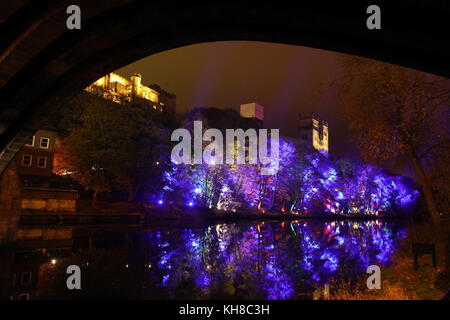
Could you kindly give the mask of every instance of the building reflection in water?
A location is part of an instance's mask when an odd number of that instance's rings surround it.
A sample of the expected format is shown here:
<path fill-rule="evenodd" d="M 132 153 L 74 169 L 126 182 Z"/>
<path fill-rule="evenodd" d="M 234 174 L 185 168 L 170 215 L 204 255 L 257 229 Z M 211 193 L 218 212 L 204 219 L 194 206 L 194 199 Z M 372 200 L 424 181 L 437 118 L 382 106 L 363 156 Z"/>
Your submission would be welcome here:
<path fill-rule="evenodd" d="M 343 221 L 329 222 L 297 221 L 236 224 L 218 224 L 204 228 L 163 231 L 153 231 L 115 226 L 99 228 L 73 227 L 19 229 L 16 236 L 17 240 L 13 246 L 1 250 L 0 267 L 2 271 L 1 294 L 3 299 L 83 299 L 106 298 L 169 299 L 300 299 L 303 294 L 328 283 L 333 279 L 352 280 L 364 275 L 368 265 L 388 265 L 393 259 L 402 239 L 406 236 L 406 227 L 386 221 L 353 222 Z M 72 264 L 80 265 L 82 272 L 82 289 L 69 291 L 66 287 L 66 267 Z"/>

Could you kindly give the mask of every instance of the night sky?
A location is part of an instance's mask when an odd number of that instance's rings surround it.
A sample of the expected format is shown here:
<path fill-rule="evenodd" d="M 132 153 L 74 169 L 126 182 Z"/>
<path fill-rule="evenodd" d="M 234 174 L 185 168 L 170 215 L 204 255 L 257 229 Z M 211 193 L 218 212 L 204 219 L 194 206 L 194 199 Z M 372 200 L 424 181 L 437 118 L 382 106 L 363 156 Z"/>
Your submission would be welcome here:
<path fill-rule="evenodd" d="M 258 42 L 236 41 L 227 41 L 193 45 L 167 51 L 145 58 L 118 70 L 117 73 L 127 77 L 136 72 L 141 73 L 143 84 L 159 84 L 163 89 L 177 95 L 177 113 L 183 113 L 194 107 L 213 107 L 238 109 L 241 103 L 256 102 L 265 107 L 265 128 L 279 128 L 282 135 L 295 136 L 299 113 L 308 114 L 315 112 L 329 122 L 330 138 L 330 150 L 333 156 L 355 156 L 352 143 L 349 143 L 349 136 L 343 116 L 334 93 L 328 89 L 321 92 L 320 87 L 340 76 L 339 53 L 298 46 Z"/>

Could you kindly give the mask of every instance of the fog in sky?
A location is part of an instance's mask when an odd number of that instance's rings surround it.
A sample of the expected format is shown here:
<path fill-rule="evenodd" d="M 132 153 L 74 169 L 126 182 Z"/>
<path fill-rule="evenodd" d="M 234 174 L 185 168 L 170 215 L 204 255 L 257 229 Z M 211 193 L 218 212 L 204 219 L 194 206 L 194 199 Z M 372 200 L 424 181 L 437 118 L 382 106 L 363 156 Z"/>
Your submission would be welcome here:
<path fill-rule="evenodd" d="M 142 74 L 142 81 L 145 85 L 156 84 L 177 96 L 177 113 L 183 113 L 195 107 L 211 107 L 239 109 L 241 103 L 256 102 L 265 107 L 265 128 L 279 128 L 282 135 L 297 136 L 299 113 L 308 114 L 312 112 L 318 113 L 320 117 L 329 122 L 330 142 L 330 151 L 333 156 L 355 156 L 354 146 L 350 139 L 341 109 L 337 102 L 335 93 L 323 85 L 339 77 L 341 72 L 339 59 L 343 54 L 334 52 L 298 46 L 259 42 L 237 41 L 227 41 L 192 45 L 167 51 L 150 56 L 117 70 L 119 74 L 128 77 L 136 72 Z"/>

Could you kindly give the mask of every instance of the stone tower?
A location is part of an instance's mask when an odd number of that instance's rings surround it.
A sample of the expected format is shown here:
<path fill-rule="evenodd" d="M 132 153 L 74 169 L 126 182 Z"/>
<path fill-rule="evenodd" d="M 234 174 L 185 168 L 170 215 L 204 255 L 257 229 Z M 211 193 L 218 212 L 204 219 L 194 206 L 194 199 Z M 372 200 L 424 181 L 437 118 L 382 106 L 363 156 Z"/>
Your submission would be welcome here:
<path fill-rule="evenodd" d="M 242 118 L 251 119 L 251 120 L 257 128 L 261 128 L 263 127 L 264 115 L 264 107 L 256 103 L 246 103 L 248 104 L 244 104 L 240 105 L 240 115 Z"/>
<path fill-rule="evenodd" d="M 320 119 L 317 115 L 311 114 L 311 116 L 304 116 L 300 114 L 299 118 L 298 135 L 300 140 L 306 142 L 310 145 L 315 149 L 319 151 L 323 151 L 328 154 L 329 148 L 329 140 L 328 123 L 325 121 Z"/>
<path fill-rule="evenodd" d="M 136 73 L 131 76 L 131 85 L 132 95 L 134 96 L 138 96 L 140 95 L 141 83 L 142 76 L 140 74 Z"/>

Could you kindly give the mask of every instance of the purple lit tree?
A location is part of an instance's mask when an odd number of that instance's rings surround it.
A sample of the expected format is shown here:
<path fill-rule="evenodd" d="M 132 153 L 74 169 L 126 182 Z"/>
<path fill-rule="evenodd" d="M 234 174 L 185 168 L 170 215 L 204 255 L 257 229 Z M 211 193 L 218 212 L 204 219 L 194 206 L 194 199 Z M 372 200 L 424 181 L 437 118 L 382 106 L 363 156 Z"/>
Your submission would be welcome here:
<path fill-rule="evenodd" d="M 273 175 L 261 175 L 261 164 L 214 164 L 174 165 L 165 172 L 165 185 L 163 189 L 164 197 L 170 197 L 179 201 L 205 207 L 228 211 L 247 208 L 257 209 L 262 212 L 273 211 L 315 215 L 326 214 L 363 215 L 380 215 L 406 209 L 413 205 L 419 194 L 405 178 L 394 176 L 377 167 L 364 163 L 346 160 L 333 160 L 321 153 L 293 139 L 280 137 L 279 168 Z M 192 131 L 192 121 L 202 119 L 204 131 L 210 126 L 214 127 L 221 114 L 220 109 L 206 112 L 196 108 L 184 121 L 185 128 Z"/>

